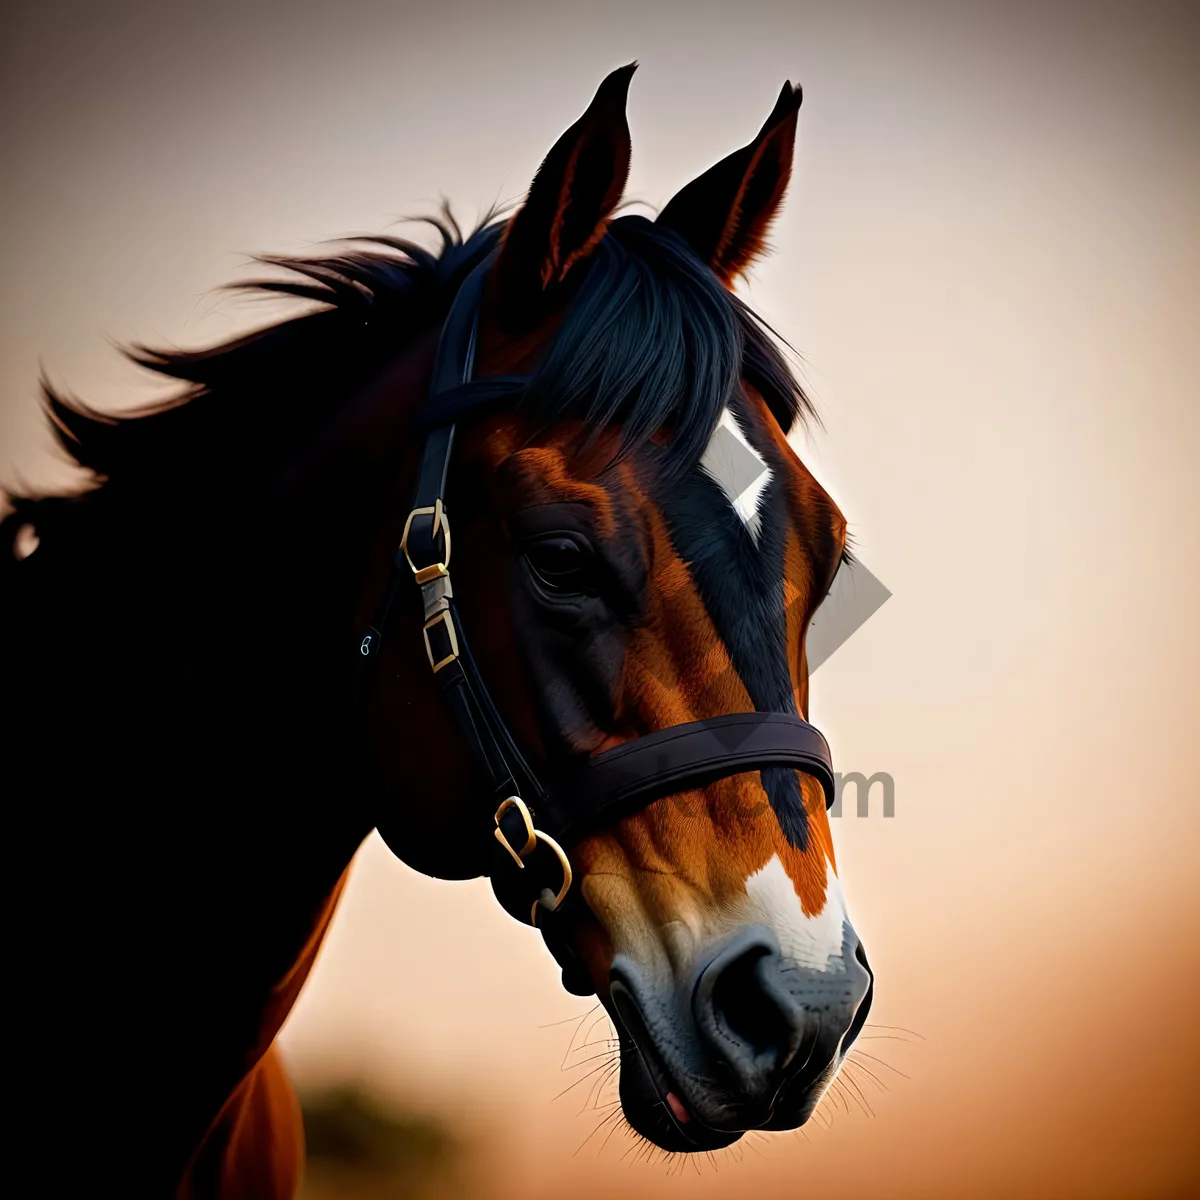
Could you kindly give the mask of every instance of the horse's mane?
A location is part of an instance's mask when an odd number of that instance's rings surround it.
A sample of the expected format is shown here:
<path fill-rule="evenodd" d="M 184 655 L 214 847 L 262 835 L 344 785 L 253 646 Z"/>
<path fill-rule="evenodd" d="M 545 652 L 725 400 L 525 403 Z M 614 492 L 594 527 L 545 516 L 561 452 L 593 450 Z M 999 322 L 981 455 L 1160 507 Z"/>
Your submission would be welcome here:
<path fill-rule="evenodd" d="M 680 237 L 640 216 L 629 215 L 614 220 L 594 251 L 588 273 L 531 385 L 525 401 L 544 424 L 568 417 L 581 418 L 585 432 L 597 433 L 617 423 L 621 430 L 621 452 L 641 444 L 660 428 L 671 431 L 664 469 L 686 468 L 699 459 L 725 406 L 742 378 L 756 387 L 786 432 L 800 414 L 811 415 L 811 404 L 789 370 L 770 331 L 747 306 L 725 289 Z"/>
<path fill-rule="evenodd" d="M 199 486 L 190 493 L 179 482 L 219 480 L 224 499 L 243 503 L 345 402 L 372 379 L 421 332 L 441 322 L 464 276 L 496 249 L 504 226 L 491 212 L 466 236 L 447 210 L 425 221 L 441 239 L 437 253 L 410 240 L 384 236 L 355 239 L 334 255 L 308 257 L 263 256 L 257 260 L 286 274 L 235 285 L 238 290 L 283 296 L 321 306 L 218 346 L 197 351 L 133 348 L 125 352 L 134 362 L 184 385 L 178 396 L 129 415 L 111 417 L 43 383 L 43 405 L 61 448 L 94 477 L 93 486 L 71 494 L 38 496 L 9 493 L 14 510 L 4 522 L 6 550 L 21 527 L 32 523 L 42 541 L 103 495 L 107 511 L 150 502 L 166 482 L 181 503 L 200 502 Z M 621 423 L 623 450 L 663 427 L 672 428 L 668 467 L 696 461 L 740 376 L 756 386 L 785 430 L 812 408 L 789 370 L 769 330 L 701 264 L 679 238 L 637 215 L 613 221 L 524 402 L 545 423 L 574 415 L 588 432 Z"/>
<path fill-rule="evenodd" d="M 288 277 L 256 280 L 234 286 L 244 292 L 281 295 L 321 306 L 215 347 L 196 351 L 132 348 L 125 353 L 135 363 L 183 384 L 178 396 L 119 418 L 98 411 L 42 382 L 43 405 L 60 447 L 80 466 L 93 473 L 92 485 L 72 494 L 36 496 L 10 492 L 14 511 L 4 522 L 11 530 L 32 522 L 43 541 L 52 528 L 97 500 L 137 502 L 166 482 L 190 478 L 216 479 L 227 500 L 271 476 L 335 410 L 376 375 L 422 331 L 441 320 L 464 276 L 495 247 L 501 228 L 487 219 L 465 238 L 448 211 L 425 222 L 441 237 L 440 254 L 405 239 L 382 237 L 362 239 L 333 255 L 305 258 L 262 256 L 259 263 L 284 270 Z"/>

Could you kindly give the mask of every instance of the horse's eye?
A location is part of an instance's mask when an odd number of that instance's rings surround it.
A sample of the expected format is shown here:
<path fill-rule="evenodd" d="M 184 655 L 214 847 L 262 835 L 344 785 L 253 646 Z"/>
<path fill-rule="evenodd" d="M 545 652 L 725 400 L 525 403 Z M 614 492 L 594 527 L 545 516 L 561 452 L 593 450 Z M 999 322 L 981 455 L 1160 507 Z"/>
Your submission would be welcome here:
<path fill-rule="evenodd" d="M 528 543 L 524 549 L 524 556 L 534 576 L 546 591 L 556 594 L 577 594 L 593 592 L 595 588 L 595 565 L 590 550 L 573 537 L 551 533 Z"/>

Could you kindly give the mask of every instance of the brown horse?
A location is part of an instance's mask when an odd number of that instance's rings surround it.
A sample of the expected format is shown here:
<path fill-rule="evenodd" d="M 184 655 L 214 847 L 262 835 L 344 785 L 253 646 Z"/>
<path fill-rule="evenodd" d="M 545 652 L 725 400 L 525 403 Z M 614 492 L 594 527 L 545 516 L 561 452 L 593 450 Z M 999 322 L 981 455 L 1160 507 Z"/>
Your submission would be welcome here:
<path fill-rule="evenodd" d="M 769 333 L 730 290 L 761 249 L 789 178 L 801 92 L 788 84 L 756 138 L 685 187 L 654 220 L 616 215 L 631 158 L 624 104 L 633 67 L 615 71 L 546 158 L 517 214 L 463 236 L 445 219 L 440 254 L 397 239 L 369 239 L 329 258 L 267 260 L 291 274 L 252 285 L 317 303 L 311 312 L 199 354 L 137 352 L 141 363 L 188 384 L 178 401 L 119 422 L 48 392 L 45 403 L 64 446 L 97 480 L 82 494 L 15 499 L 2 570 L 3 681 L 10 696 L 8 808 L 13 815 L 15 1060 L 27 1149 L 50 1190 L 73 1194 L 112 1180 L 125 1195 L 291 1196 L 303 1162 L 298 1109 L 270 1047 L 318 951 L 354 851 L 372 827 L 413 868 L 444 879 L 496 874 L 496 823 L 479 817 L 479 775 L 427 662 L 419 588 L 400 588 L 388 635 L 364 689 L 357 651 L 406 524 L 421 443 L 412 423 L 429 387 L 441 326 L 466 276 L 482 277 L 474 376 L 531 375 L 518 401 L 472 414 L 461 426 L 450 475 L 457 610 L 500 718 L 535 768 L 553 773 L 669 727 L 747 712 L 807 715 L 806 628 L 846 554 L 844 518 L 784 437 L 809 406 Z M 724 1147 L 750 1129 L 792 1129 L 807 1120 L 865 1021 L 873 980 L 843 901 L 820 781 L 809 772 L 772 765 L 713 778 L 618 815 L 570 843 L 571 899 L 543 929 L 573 992 L 596 992 L 621 1031 L 621 1100 L 631 1126 L 659 1146 L 684 1151 Z"/>

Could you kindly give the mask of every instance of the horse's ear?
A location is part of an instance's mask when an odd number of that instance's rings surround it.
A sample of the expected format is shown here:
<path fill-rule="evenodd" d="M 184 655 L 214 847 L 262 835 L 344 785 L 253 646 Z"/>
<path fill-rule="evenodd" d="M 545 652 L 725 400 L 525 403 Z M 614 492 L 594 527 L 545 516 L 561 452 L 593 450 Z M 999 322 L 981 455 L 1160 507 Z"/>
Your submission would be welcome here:
<path fill-rule="evenodd" d="M 523 313 L 537 307 L 542 297 L 565 279 L 573 266 L 587 255 L 602 236 L 606 220 L 621 198 L 628 174 L 631 154 L 630 135 L 625 110 L 628 88 L 637 63 L 617 69 L 604 79 L 585 113 L 558 140 L 546 156 L 534 179 L 525 202 L 508 226 L 498 266 L 500 289 L 505 302 Z"/>
<path fill-rule="evenodd" d="M 752 142 L 725 158 L 679 191 L 662 211 L 656 222 L 678 232 L 727 285 L 762 251 L 766 232 L 780 205 L 791 173 L 798 112 L 802 99 L 802 89 L 786 81 L 773 110 Z"/>

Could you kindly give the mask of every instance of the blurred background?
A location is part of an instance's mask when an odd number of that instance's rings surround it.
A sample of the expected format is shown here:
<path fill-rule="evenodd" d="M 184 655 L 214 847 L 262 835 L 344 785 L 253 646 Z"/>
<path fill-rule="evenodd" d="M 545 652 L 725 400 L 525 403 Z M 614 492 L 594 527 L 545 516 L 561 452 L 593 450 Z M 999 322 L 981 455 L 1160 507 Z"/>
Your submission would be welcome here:
<path fill-rule="evenodd" d="M 825 427 L 796 435 L 797 448 L 849 517 L 862 560 L 894 595 L 813 677 L 813 719 L 829 734 L 840 769 L 894 777 L 895 817 L 847 808 L 835 827 L 841 875 L 877 975 L 877 998 L 854 1089 L 827 1101 L 803 1134 L 757 1137 L 723 1155 L 682 1163 L 643 1153 L 613 1118 L 590 1005 L 564 994 L 540 941 L 501 913 L 484 883 L 444 884 L 416 877 L 373 839 L 363 846 L 327 945 L 281 1040 L 309 1112 L 310 1196 L 859 1196 L 1189 1196 L 1200 1194 L 1200 752 L 1200 482 L 1196 348 L 1200 341 L 1200 16 L 1194 4 L 642 3 L 205 3 L 9 2 L 1 23 L 0 478 L 12 489 L 70 482 L 37 409 L 38 371 L 103 409 L 144 404 L 160 387 L 120 359 L 111 342 L 211 344 L 271 318 L 272 309 L 219 294 L 255 251 L 303 252 L 325 237 L 383 230 L 448 198 L 467 225 L 495 202 L 519 199 L 544 153 L 613 66 L 640 59 L 629 102 L 634 149 L 630 194 L 652 206 L 755 133 L 786 77 L 806 89 L 790 200 L 745 297 L 796 346 Z"/>

